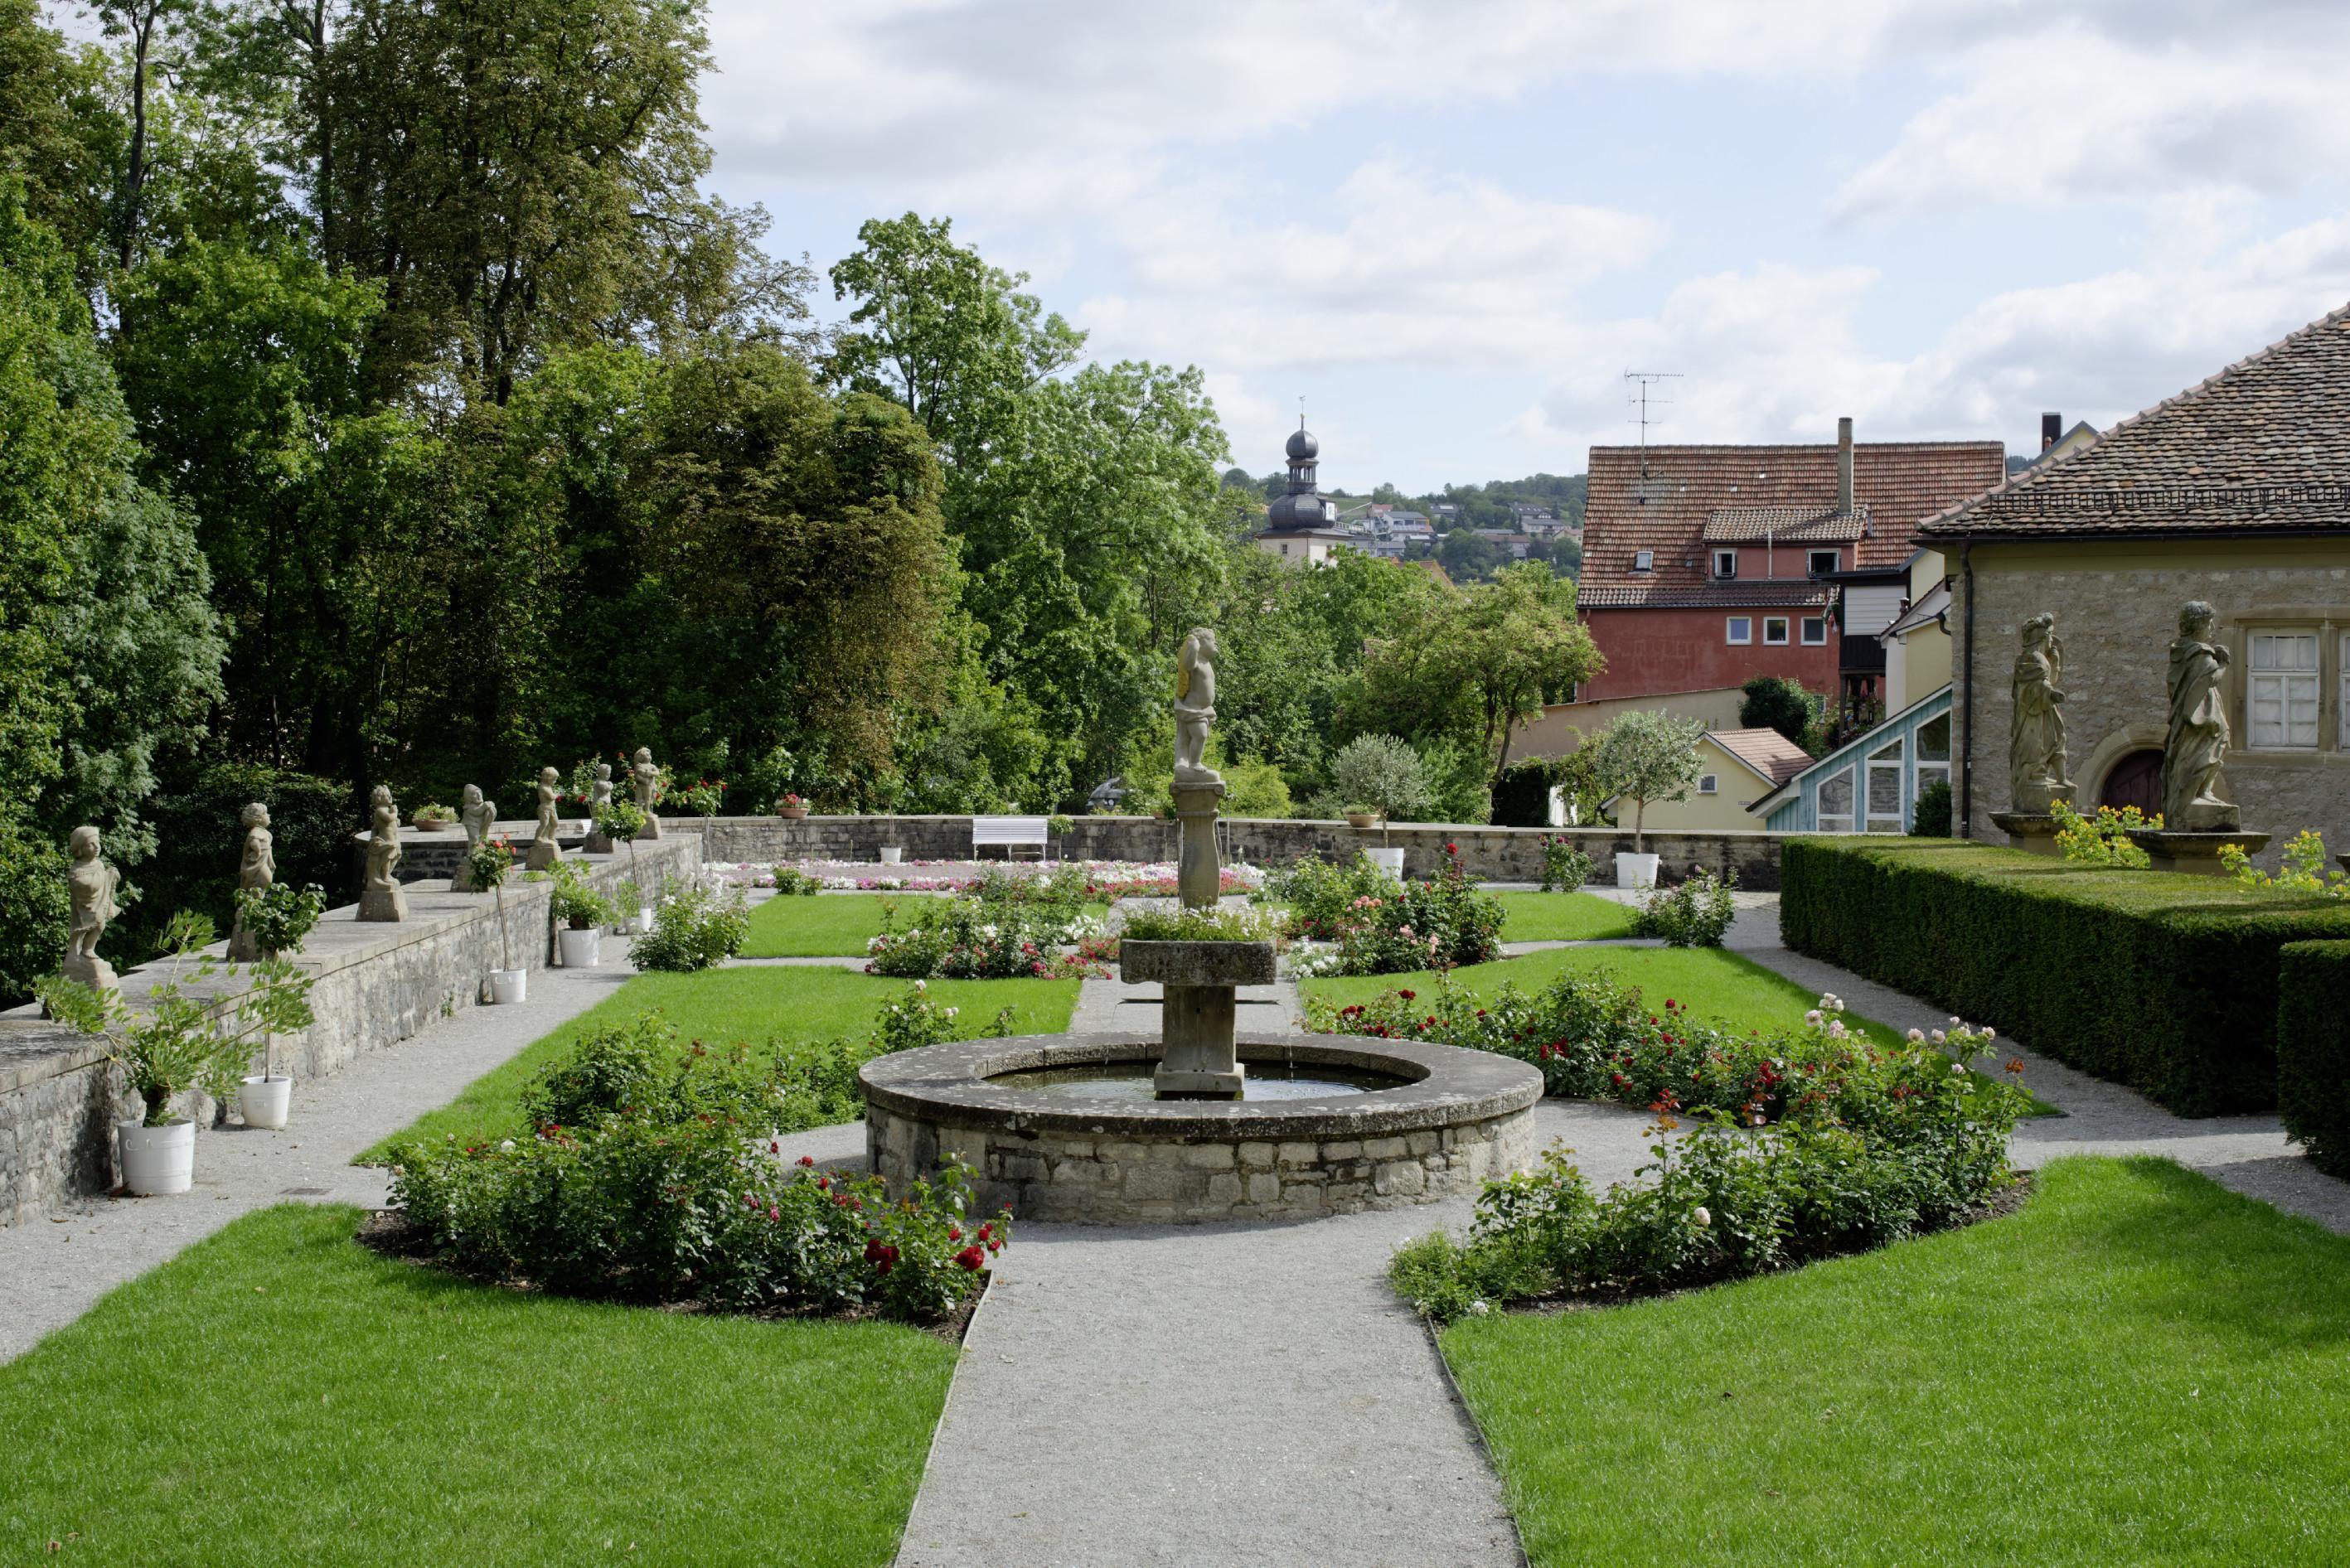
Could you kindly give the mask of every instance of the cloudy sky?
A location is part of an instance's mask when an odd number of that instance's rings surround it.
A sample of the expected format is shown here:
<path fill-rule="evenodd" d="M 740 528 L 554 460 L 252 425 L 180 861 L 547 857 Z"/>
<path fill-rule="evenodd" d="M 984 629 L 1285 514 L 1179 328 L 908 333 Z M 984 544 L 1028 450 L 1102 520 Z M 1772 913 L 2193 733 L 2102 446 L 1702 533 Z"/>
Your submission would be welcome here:
<path fill-rule="evenodd" d="M 1408 486 L 1583 469 L 1589 444 L 1629 440 L 1624 370 L 1678 371 L 1659 440 L 1828 439 L 1845 411 L 1866 437 L 1994 436 L 2030 448 L 2043 408 L 2103 423 L 2176 390 L 2350 297 L 2350 8 L 2336 4 L 1934 0 L 1899 6 L 1827 0 L 1443 0 L 1440 3 L 1103 4 L 1101 0 L 872 0 L 826 5 L 712 0 L 718 72 L 704 88 L 722 192 L 771 208 L 776 245 L 828 266 L 868 215 L 936 213 L 1091 335 L 1095 354 L 1198 364 L 1207 371 L 1240 462 L 1269 469 L 1303 395 L 1334 484 Z"/>

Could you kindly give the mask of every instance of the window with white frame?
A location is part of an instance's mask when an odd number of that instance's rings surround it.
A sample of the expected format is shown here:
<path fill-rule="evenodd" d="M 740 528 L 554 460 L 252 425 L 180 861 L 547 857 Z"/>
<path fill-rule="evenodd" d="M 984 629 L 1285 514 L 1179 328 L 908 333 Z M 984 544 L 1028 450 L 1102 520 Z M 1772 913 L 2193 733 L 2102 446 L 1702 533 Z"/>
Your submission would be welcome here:
<path fill-rule="evenodd" d="M 1786 645 L 1789 641 L 1789 618 L 1783 616 L 1768 616 L 1763 618 L 1763 642 L 1767 645 Z"/>
<path fill-rule="evenodd" d="M 1815 549 L 1809 552 L 1809 574 L 1814 576 L 1819 576 L 1837 571 L 1839 564 L 1839 552 L 1835 549 Z"/>
<path fill-rule="evenodd" d="M 1697 786 L 1697 793 L 1700 795 L 1711 795 L 1719 793 L 1718 774 L 1705 774 L 1700 776 Z"/>
<path fill-rule="evenodd" d="M 1848 766 L 1825 778 L 1819 785 L 1816 799 L 1815 822 L 1817 830 L 1824 833 L 1848 833 L 1854 830 L 1855 787 L 1853 771 Z"/>
<path fill-rule="evenodd" d="M 1826 618 L 1822 617 L 1804 617 L 1801 618 L 1800 632 L 1801 642 L 1806 646 L 1823 646 L 1826 641 Z"/>
<path fill-rule="evenodd" d="M 1903 776 L 1905 759 L 1905 743 L 1898 738 L 1870 754 L 1867 762 L 1866 832 L 1902 834 L 1908 826 L 1903 805 Z"/>
<path fill-rule="evenodd" d="M 1718 549 L 1713 552 L 1714 575 L 1717 579 L 1732 579 L 1737 576 L 1737 552 L 1733 549 Z"/>
<path fill-rule="evenodd" d="M 2317 742 L 2320 678 L 2318 667 L 2318 634 L 2314 630 L 2254 630 L 2249 635 L 2248 691 L 2249 745 L 2260 749 L 2315 749 Z"/>
<path fill-rule="evenodd" d="M 1731 645 L 1747 645 L 1752 641 L 1752 621 L 1751 617 L 1733 616 L 1726 618 L 1726 642 Z"/>

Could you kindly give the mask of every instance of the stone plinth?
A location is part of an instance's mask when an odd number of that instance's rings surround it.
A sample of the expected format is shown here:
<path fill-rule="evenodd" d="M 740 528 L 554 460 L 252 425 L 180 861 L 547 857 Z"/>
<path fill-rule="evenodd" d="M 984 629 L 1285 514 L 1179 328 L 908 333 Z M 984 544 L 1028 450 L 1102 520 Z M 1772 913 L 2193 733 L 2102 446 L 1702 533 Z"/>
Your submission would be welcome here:
<path fill-rule="evenodd" d="M 953 1043 L 877 1058 L 862 1069 L 870 1162 L 894 1191 L 933 1173 L 951 1153 L 972 1166 L 979 1212 L 1008 1204 L 1021 1220 L 1107 1224 L 1303 1219 L 1424 1203 L 1480 1192 L 1483 1182 L 1525 1167 L 1536 1152 L 1531 1108 L 1543 1096 L 1540 1073 L 1512 1058 L 1428 1043 L 1347 1036 L 1257 1037 L 1239 1041 L 1240 1060 L 1367 1069 L 1409 1080 L 1399 1087 L 1351 1095 L 1259 1102 L 1139 1101 L 1111 1105 L 990 1083 L 992 1077 L 1036 1069 L 1158 1060 L 1159 1043 L 1144 1035 L 1034 1036 Z"/>
<path fill-rule="evenodd" d="M 2126 835 L 2132 843 L 2150 856 L 2154 870 L 2219 876 L 2228 874 L 2220 857 L 2222 849 L 2232 845 L 2243 850 L 2247 856 L 2256 856 L 2267 846 L 2272 836 L 2267 833 L 2229 832 L 2177 832 L 2165 829 L 2132 829 Z"/>
<path fill-rule="evenodd" d="M 2034 854 L 2055 856 L 2060 853 L 2054 839 L 2059 826 L 2054 815 L 2011 813 L 1992 813 L 1991 821 L 2008 834 L 2011 846 Z"/>
<path fill-rule="evenodd" d="M 383 922 L 400 922 L 408 919 L 407 899 L 401 884 L 395 882 L 385 888 L 363 889 L 358 908 L 357 919 L 362 921 Z"/>
<path fill-rule="evenodd" d="M 1215 836 L 1219 803 L 1227 791 L 1224 784 L 1174 784 L 1170 790 L 1180 826 L 1177 880 L 1180 901 L 1185 909 L 1214 907 L 1220 895 L 1220 864 Z"/>
<path fill-rule="evenodd" d="M 1162 1097 L 1234 1099 L 1243 1093 L 1244 1073 L 1235 1054 L 1236 987 L 1273 982 L 1275 973 L 1275 953 L 1270 941 L 1120 941 L 1121 977 L 1128 983 L 1155 981 L 1162 985 L 1162 1038 L 1166 1046 L 1154 1076 L 1154 1086 Z"/>
<path fill-rule="evenodd" d="M 98 992 L 114 992 L 120 990 L 117 973 L 105 959 L 93 955 L 86 956 L 69 951 L 64 958 L 61 967 L 62 978 L 80 983 Z"/>

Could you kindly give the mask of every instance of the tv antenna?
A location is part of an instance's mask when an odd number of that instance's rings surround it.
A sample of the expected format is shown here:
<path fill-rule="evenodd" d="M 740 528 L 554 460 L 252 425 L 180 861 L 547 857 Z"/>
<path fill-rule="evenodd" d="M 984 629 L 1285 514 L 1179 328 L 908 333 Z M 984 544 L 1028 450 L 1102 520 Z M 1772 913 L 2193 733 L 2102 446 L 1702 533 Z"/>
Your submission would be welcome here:
<path fill-rule="evenodd" d="M 1660 423 L 1661 420 L 1652 415 L 1651 408 L 1669 405 L 1672 400 L 1663 395 L 1662 382 L 1681 378 L 1679 372 L 1648 372 L 1627 369 L 1623 379 L 1634 384 L 1635 389 L 1627 395 L 1627 402 L 1637 410 L 1632 421 L 1638 426 L 1638 446 L 1640 452 L 1640 475 L 1645 480 L 1648 476 L 1645 452 L 1647 430 L 1653 423 Z"/>

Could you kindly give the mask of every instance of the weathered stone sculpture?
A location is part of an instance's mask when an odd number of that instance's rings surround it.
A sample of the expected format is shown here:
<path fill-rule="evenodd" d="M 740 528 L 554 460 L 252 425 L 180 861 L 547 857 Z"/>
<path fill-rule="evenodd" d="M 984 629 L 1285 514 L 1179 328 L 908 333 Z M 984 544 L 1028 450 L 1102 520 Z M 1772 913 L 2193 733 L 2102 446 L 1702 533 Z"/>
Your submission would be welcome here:
<path fill-rule="evenodd" d="M 2013 673 L 2010 757 L 2012 813 L 2046 816 L 2056 801 L 2070 803 L 2074 789 L 2067 770 L 2065 726 L 2060 705 L 2064 701 L 2062 641 L 2054 633 L 2054 615 L 2043 613 L 2025 623 Z"/>
<path fill-rule="evenodd" d="M 495 805 L 484 797 L 478 785 L 468 784 L 463 788 L 459 816 L 466 837 L 464 856 L 451 884 L 452 891 L 475 891 L 470 858 L 487 837 L 495 819 Z"/>
<path fill-rule="evenodd" d="M 68 874 L 71 909 L 68 940 L 62 966 L 62 975 L 101 992 L 117 990 L 117 978 L 109 964 L 98 955 L 98 947 L 106 927 L 119 911 L 115 897 L 120 883 L 120 873 L 102 859 L 99 830 L 91 825 L 75 828 L 69 841 L 72 863 Z"/>
<path fill-rule="evenodd" d="M 660 770 L 653 762 L 649 747 L 639 747 L 635 753 L 630 771 L 632 786 L 637 804 L 645 815 L 645 824 L 636 836 L 641 841 L 660 838 L 660 821 L 656 810 L 659 793 Z"/>
<path fill-rule="evenodd" d="M 366 852 L 366 872 L 358 917 L 361 921 L 404 921 L 407 912 L 404 892 L 394 873 L 401 858 L 397 813 L 389 786 L 379 784 L 371 791 L 372 824 Z"/>
<path fill-rule="evenodd" d="M 270 830 L 271 819 L 265 804 L 255 802 L 245 806 L 239 816 L 245 831 L 238 871 L 239 890 L 256 893 L 267 889 L 274 882 L 274 837 Z M 232 962 L 252 962 L 263 956 L 246 927 L 241 906 L 231 933 L 228 953 Z"/>
<path fill-rule="evenodd" d="M 528 872 L 549 871 L 562 857 L 559 837 L 557 770 L 550 766 L 542 769 L 536 791 L 537 811 L 535 837 L 524 868 Z"/>
<path fill-rule="evenodd" d="M 1175 710 L 1176 727 L 1174 780 L 1177 784 L 1222 784 L 1221 775 L 1206 765 L 1204 759 L 1209 734 L 1214 717 L 1215 678 L 1213 661 L 1218 652 L 1214 632 L 1207 628 L 1195 628 L 1185 639 L 1179 652 Z"/>
<path fill-rule="evenodd" d="M 589 819 L 585 851 L 593 854 L 609 854 L 613 852 L 613 840 L 598 826 L 597 817 L 612 798 L 614 792 L 611 763 L 599 763 L 595 766 L 588 805 Z"/>
<path fill-rule="evenodd" d="M 2220 773 L 2230 734 L 2220 690 L 2230 655 L 2208 636 L 2215 613 L 2210 604 L 2198 600 L 2186 605 L 2179 615 L 2179 635 L 2169 647 L 2168 719 L 2162 773 L 2162 793 L 2166 828 L 2172 832 L 2235 832 L 2241 828 L 2241 810 L 2222 796 Z"/>

